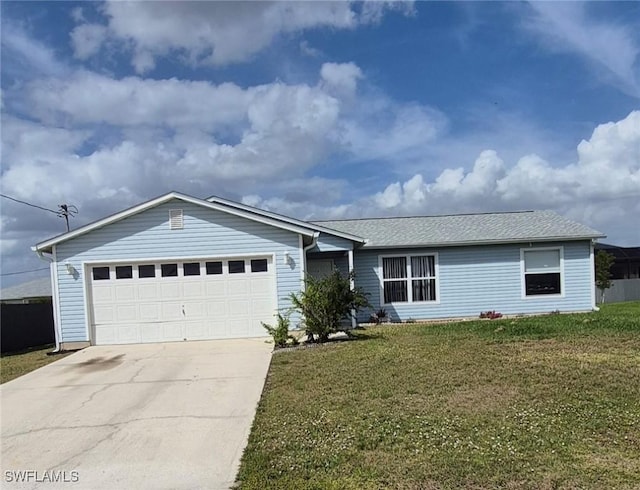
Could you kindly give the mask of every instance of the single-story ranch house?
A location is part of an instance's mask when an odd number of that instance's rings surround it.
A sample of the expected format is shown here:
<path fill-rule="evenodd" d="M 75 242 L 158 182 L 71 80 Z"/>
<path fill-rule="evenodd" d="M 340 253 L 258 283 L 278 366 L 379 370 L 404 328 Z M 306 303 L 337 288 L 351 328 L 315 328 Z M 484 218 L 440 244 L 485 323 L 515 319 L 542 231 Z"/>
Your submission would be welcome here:
<path fill-rule="evenodd" d="M 203 200 L 173 192 L 35 245 L 33 250 L 50 260 L 57 342 L 63 350 L 93 345 L 265 336 L 261 322 L 274 323 L 274 313 L 290 308 L 289 295 L 303 289 L 306 274 L 321 276 L 335 267 L 341 271 L 355 270 L 355 285 L 367 292 L 375 308 L 384 308 L 393 321 L 479 316 L 480 311 L 495 310 L 505 314 L 582 311 L 595 309 L 594 274 L 594 241 L 603 234 L 548 211 L 541 211 L 306 222 L 216 197 Z M 367 321 L 371 312 L 362 312 L 358 321 Z M 294 327 L 301 319 L 292 316 Z"/>

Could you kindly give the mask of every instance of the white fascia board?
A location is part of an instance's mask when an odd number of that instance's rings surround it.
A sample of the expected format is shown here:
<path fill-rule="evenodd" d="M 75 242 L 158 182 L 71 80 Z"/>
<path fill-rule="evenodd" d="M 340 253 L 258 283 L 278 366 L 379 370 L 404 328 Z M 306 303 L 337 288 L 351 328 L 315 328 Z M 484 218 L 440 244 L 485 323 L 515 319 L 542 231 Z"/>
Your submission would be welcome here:
<path fill-rule="evenodd" d="M 354 235 L 300 220 L 269 211 L 267 211 L 250 206 L 214 196 L 205 199 L 209 202 L 216 202 L 228 206 L 234 207 L 251 213 L 255 213 L 288 223 L 308 228 L 359 243 L 365 243 L 365 238 Z"/>
<path fill-rule="evenodd" d="M 164 195 L 107 217 L 74 230 L 37 244 L 31 249 L 34 251 L 47 251 L 52 246 L 64 241 L 71 239 L 120 220 L 139 213 L 174 199 L 180 200 L 211 209 L 223 212 L 291 231 L 306 236 L 313 237 L 314 231 L 310 226 L 299 226 L 292 224 L 284 223 L 280 220 L 274 219 L 268 216 L 259 216 L 254 212 L 250 212 L 239 209 L 220 203 L 214 203 L 196 198 L 176 192 L 171 192 Z"/>
<path fill-rule="evenodd" d="M 493 241 L 489 240 L 452 242 L 438 242 L 418 244 L 409 244 L 405 245 L 401 244 L 391 245 L 376 245 L 366 244 L 363 248 L 368 250 L 385 249 L 398 249 L 421 248 L 437 248 L 467 246 L 495 245 L 529 243 L 550 242 L 559 242 L 582 241 L 605 237 L 605 235 L 600 235 L 596 237 L 592 236 L 580 237 L 559 237 L 506 239 Z"/>

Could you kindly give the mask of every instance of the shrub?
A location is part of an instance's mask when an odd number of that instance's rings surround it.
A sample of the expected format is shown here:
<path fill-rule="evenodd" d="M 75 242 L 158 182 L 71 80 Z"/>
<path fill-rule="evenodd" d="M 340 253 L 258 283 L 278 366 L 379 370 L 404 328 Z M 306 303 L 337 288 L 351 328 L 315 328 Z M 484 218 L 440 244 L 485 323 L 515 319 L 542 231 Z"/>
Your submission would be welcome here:
<path fill-rule="evenodd" d="M 495 319 L 502 318 L 503 315 L 501 313 L 497 312 L 494 310 L 489 310 L 491 311 L 481 312 L 480 317 L 480 318 Z"/>
<path fill-rule="evenodd" d="M 358 288 L 351 289 L 351 281 L 354 276 L 353 272 L 346 276 L 342 276 L 339 270 L 335 270 L 324 278 L 319 279 L 309 276 L 305 279 L 305 290 L 298 294 L 292 293 L 290 298 L 294 308 L 301 313 L 304 319 L 306 331 L 310 339 L 322 342 L 327 340 L 330 333 L 348 330 L 341 326 L 341 321 L 351 318 L 352 310 L 356 312 L 364 308 L 370 307 L 367 295 Z"/>
<path fill-rule="evenodd" d="M 290 339 L 295 346 L 298 342 L 296 338 L 289 334 L 290 321 L 288 315 L 284 315 L 280 313 L 277 313 L 277 325 L 274 327 L 261 321 L 262 325 L 272 337 L 276 347 L 285 347 Z"/>

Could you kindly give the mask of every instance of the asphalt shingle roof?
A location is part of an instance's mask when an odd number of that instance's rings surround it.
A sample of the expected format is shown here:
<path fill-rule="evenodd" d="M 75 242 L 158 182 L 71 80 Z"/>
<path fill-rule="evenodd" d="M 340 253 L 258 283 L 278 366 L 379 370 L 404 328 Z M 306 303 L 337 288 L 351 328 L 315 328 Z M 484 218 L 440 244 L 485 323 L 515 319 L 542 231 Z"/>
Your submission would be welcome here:
<path fill-rule="evenodd" d="M 552 211 L 523 211 L 518 212 L 410 217 L 361 219 L 326 221 L 314 221 L 318 225 L 353 234 L 368 239 L 365 248 L 387 247 L 438 246 L 527 241 L 602 238 L 603 234 L 586 226 L 563 217 Z"/>
<path fill-rule="evenodd" d="M 0 300 L 4 301 L 9 300 L 18 300 L 32 298 L 52 297 L 51 286 L 51 282 L 49 277 L 45 277 L 10 287 L 4 288 L 0 290 Z"/>

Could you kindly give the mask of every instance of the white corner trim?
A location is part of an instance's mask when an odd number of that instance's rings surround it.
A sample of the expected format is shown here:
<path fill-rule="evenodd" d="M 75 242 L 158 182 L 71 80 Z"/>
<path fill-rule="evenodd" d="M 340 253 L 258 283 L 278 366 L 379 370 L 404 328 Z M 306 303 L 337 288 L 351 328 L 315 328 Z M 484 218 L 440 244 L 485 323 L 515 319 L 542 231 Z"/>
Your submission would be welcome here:
<path fill-rule="evenodd" d="M 595 260 L 594 249 L 595 247 L 592 239 L 590 242 L 590 262 L 589 260 L 590 268 L 591 294 L 591 300 L 592 308 L 597 311 L 596 299 L 595 268 Z"/>
<path fill-rule="evenodd" d="M 62 335 L 61 314 L 58 280 L 58 274 L 57 251 L 55 245 L 52 249 L 52 261 L 50 265 L 51 269 L 52 285 L 52 296 L 54 315 L 54 324 L 55 328 L 54 330 L 58 347 L 63 343 Z"/>

